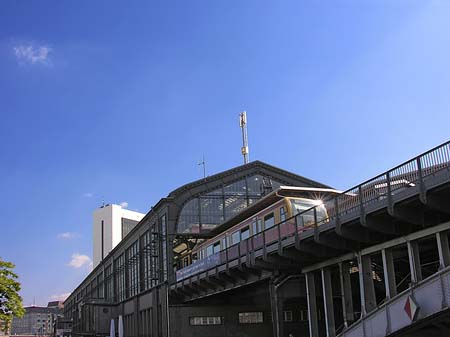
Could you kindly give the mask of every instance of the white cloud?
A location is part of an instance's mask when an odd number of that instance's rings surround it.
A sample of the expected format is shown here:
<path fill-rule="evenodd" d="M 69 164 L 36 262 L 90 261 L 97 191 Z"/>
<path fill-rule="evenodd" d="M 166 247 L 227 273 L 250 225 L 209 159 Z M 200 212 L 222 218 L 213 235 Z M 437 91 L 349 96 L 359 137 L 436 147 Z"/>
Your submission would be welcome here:
<path fill-rule="evenodd" d="M 128 202 L 124 201 L 125 202 L 121 202 L 119 205 L 123 208 L 128 208 Z"/>
<path fill-rule="evenodd" d="M 61 293 L 63 294 L 59 294 L 51 295 L 50 299 L 53 301 L 64 301 L 69 297 L 71 293 Z"/>
<path fill-rule="evenodd" d="M 59 233 L 57 236 L 58 239 L 67 240 L 69 240 L 77 237 L 78 235 L 77 233 L 71 232 L 66 232 L 62 233 Z"/>
<path fill-rule="evenodd" d="M 49 56 L 52 51 L 52 48 L 45 46 L 36 46 L 30 43 L 29 44 L 25 44 L 14 46 L 13 49 L 15 55 L 19 63 L 36 64 L 50 65 L 50 60 Z"/>
<path fill-rule="evenodd" d="M 90 265 L 91 261 L 90 257 L 86 255 L 83 255 L 78 253 L 74 253 L 73 255 L 72 253 L 72 258 L 68 265 L 74 268 L 80 268 L 85 265 Z"/>
<path fill-rule="evenodd" d="M 90 192 L 87 192 L 82 195 L 87 198 L 91 198 L 95 195 L 94 194 Z"/>

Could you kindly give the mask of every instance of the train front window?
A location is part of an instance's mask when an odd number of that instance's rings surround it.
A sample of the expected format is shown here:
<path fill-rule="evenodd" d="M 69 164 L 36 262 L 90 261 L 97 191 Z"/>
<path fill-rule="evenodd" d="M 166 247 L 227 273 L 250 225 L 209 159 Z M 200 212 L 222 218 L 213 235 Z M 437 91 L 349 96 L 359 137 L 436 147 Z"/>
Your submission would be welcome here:
<path fill-rule="evenodd" d="M 275 220 L 274 215 L 272 212 L 264 217 L 264 223 L 265 229 L 267 229 L 274 226 L 275 224 Z"/>
<path fill-rule="evenodd" d="M 294 215 L 300 213 L 302 213 L 301 217 L 304 225 L 309 225 L 314 223 L 314 210 L 312 207 L 316 206 L 317 221 L 321 221 L 328 218 L 327 212 L 325 207 L 321 201 L 309 199 L 291 199 L 291 203 Z M 306 210 L 310 210 L 306 212 Z"/>

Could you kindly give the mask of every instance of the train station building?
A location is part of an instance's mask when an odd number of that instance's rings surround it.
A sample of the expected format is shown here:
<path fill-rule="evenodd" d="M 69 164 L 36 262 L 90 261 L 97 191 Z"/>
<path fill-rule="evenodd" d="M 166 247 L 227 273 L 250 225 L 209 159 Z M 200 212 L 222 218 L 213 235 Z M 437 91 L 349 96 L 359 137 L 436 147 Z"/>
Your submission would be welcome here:
<path fill-rule="evenodd" d="M 441 145 L 343 192 L 337 191 L 323 184 L 258 161 L 252 162 L 180 187 L 158 202 L 131 231 L 100 263 L 72 293 L 65 303 L 65 318 L 73 320 L 73 336 L 109 336 L 111 320 L 124 331 L 124 336 L 161 337 L 237 337 L 252 336 L 300 337 L 418 336 L 429 335 L 445 337 L 450 330 L 450 141 Z"/>
<path fill-rule="evenodd" d="M 170 288 L 177 282 L 176 271 L 185 264 L 180 259 L 180 253 L 198 239 L 207 238 L 210 232 L 281 186 L 295 186 L 313 188 L 330 188 L 323 184 L 258 161 L 249 163 L 180 187 L 158 202 L 120 243 L 107 255 L 72 293 L 65 303 L 65 317 L 73 320 L 73 336 L 109 334 L 111 319 L 118 320 L 119 316 L 123 317 L 125 336 L 240 336 L 272 336 L 273 326 L 273 316 L 269 283 L 279 275 L 279 271 L 271 267 L 267 269 L 253 269 L 248 273 L 242 270 L 225 274 L 227 281 L 215 295 L 191 300 Z M 305 302 L 303 306 L 284 311 L 283 319 L 294 327 L 307 331 L 307 312 Z M 189 295 L 203 293 L 193 285 L 192 294 L 184 290 Z"/>

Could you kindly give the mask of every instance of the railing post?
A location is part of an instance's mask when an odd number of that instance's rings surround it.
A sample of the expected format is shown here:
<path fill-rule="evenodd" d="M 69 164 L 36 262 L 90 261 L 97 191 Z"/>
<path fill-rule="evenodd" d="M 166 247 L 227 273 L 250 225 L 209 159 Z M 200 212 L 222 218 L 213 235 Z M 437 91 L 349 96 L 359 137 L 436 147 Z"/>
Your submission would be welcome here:
<path fill-rule="evenodd" d="M 300 245 L 299 244 L 299 233 L 298 220 L 298 216 L 296 215 L 294 215 L 295 231 L 295 245 L 296 249 L 299 249 Z"/>
<path fill-rule="evenodd" d="M 413 284 L 421 281 L 422 280 L 422 276 L 420 260 L 419 249 L 417 241 L 408 241 L 407 244 L 408 253 L 409 261 L 411 276 L 411 281 Z"/>
<path fill-rule="evenodd" d="M 419 197 L 420 201 L 424 204 L 426 204 L 426 190 L 424 185 L 423 176 L 422 166 L 421 161 L 421 156 L 417 157 L 416 161 L 418 173 L 418 177 L 420 193 Z"/>
<path fill-rule="evenodd" d="M 313 209 L 314 219 L 314 236 L 316 240 L 319 240 L 319 232 L 318 227 L 317 214 L 317 210 L 316 208 L 318 207 L 314 207 Z"/>
<path fill-rule="evenodd" d="M 277 226 L 278 242 L 278 252 L 281 256 L 282 251 L 281 230 L 281 224 L 280 222 Z"/>
<path fill-rule="evenodd" d="M 388 213 L 392 215 L 394 213 L 393 208 L 393 204 L 392 193 L 391 184 L 390 173 L 389 170 L 386 174 L 386 183 L 387 191 L 388 209 Z"/>
<path fill-rule="evenodd" d="M 360 184 L 358 187 L 358 194 L 360 209 L 360 216 L 363 217 L 365 216 L 364 204 L 363 197 L 362 188 Z"/>

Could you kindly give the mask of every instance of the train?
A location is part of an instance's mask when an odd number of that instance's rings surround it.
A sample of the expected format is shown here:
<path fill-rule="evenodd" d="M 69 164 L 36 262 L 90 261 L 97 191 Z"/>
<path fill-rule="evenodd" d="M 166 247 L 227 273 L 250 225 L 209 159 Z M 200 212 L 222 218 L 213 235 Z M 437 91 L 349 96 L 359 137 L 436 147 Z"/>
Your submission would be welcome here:
<path fill-rule="evenodd" d="M 192 250 L 186 250 L 180 258 L 183 262 L 176 271 L 177 282 L 190 276 L 244 255 L 247 251 L 257 249 L 272 242 L 277 241 L 279 237 L 285 237 L 294 234 L 296 227 L 299 232 L 312 227 L 316 220 L 320 223 L 326 222 L 328 218 L 327 210 L 323 202 L 326 198 L 342 192 L 333 189 L 321 188 L 293 187 L 282 186 L 246 209 L 242 213 L 227 221 L 211 232 L 212 237 L 196 244 Z"/>

